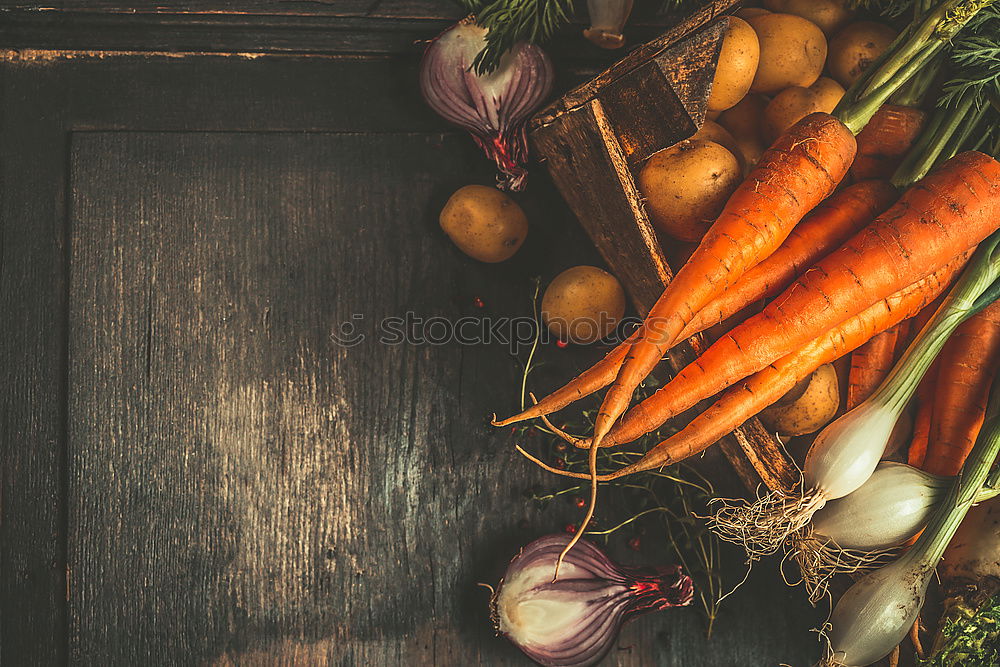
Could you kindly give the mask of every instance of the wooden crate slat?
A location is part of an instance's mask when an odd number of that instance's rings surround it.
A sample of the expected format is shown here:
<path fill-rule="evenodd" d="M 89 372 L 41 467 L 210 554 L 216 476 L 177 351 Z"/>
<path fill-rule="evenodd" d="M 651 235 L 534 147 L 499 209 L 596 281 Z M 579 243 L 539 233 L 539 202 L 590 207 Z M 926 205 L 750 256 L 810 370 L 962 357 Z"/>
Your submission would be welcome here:
<path fill-rule="evenodd" d="M 553 180 L 607 263 L 622 282 L 631 299 L 642 312 L 656 299 L 671 276 L 666 261 L 655 240 L 655 235 L 643 209 L 636 189 L 622 184 L 633 181 L 620 147 L 611 135 L 611 144 L 604 143 L 608 135 L 600 130 L 600 123 L 607 123 L 606 119 L 598 120 L 594 111 L 601 106 L 594 101 L 563 116 L 559 125 L 541 129 L 532 136 L 537 154 L 545 156 Z"/>

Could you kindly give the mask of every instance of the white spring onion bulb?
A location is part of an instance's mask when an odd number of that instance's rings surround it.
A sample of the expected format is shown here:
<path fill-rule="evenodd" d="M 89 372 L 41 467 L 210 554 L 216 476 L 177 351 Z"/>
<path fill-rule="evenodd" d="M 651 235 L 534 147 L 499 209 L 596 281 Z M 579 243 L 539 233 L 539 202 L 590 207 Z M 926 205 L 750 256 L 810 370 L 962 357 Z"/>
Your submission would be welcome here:
<path fill-rule="evenodd" d="M 952 479 L 933 475 L 903 463 L 882 462 L 866 482 L 853 493 L 828 503 L 814 515 L 811 524 L 815 535 L 830 539 L 840 548 L 869 552 L 894 547 L 916 535 L 925 525 L 934 508 L 947 495 Z"/>
<path fill-rule="evenodd" d="M 894 549 L 923 529 L 936 506 L 948 495 L 952 480 L 932 475 L 904 464 L 883 462 L 860 488 L 845 497 L 830 502 L 816 512 L 807 528 L 789 539 L 787 553 L 797 564 L 810 600 L 814 605 L 828 595 L 830 579 L 839 574 L 857 574 L 874 568 L 886 562 Z"/>
<path fill-rule="evenodd" d="M 849 667 L 864 667 L 881 659 L 905 638 L 920 611 L 934 568 L 914 568 L 913 559 L 908 557 L 912 550 L 898 560 L 864 576 L 845 593 L 836 606 L 830 620 L 832 628 L 828 634 L 837 664 Z"/>
<path fill-rule="evenodd" d="M 891 403 L 866 401 L 841 417 L 824 429 L 816 439 L 808 452 L 803 472 L 806 488 L 818 490 L 827 501 L 843 497 L 860 487 L 871 475 L 881 458 L 886 445 L 905 404 L 905 400 Z"/>
<path fill-rule="evenodd" d="M 1000 379 L 994 381 L 986 420 L 960 474 L 954 480 L 947 496 L 935 509 L 926 528 L 912 548 L 896 561 L 862 577 L 844 595 L 836 606 L 830 619 L 831 629 L 828 634 L 833 657 L 829 664 L 864 667 L 886 656 L 907 634 L 922 606 L 927 587 L 946 548 L 973 504 L 982 497 L 983 486 L 1000 450 Z"/>

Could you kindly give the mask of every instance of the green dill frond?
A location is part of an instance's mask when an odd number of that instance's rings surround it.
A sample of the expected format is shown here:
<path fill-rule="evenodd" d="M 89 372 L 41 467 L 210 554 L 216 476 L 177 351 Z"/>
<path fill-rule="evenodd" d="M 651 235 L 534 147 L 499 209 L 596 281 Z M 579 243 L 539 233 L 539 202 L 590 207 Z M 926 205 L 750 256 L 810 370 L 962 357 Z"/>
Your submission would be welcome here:
<path fill-rule="evenodd" d="M 502 56 L 520 41 L 539 44 L 547 40 L 557 28 L 569 21 L 572 14 L 573 0 L 489 0 L 483 1 L 461 0 L 462 4 L 476 15 L 476 23 L 489 30 L 486 39 L 487 45 L 477 56 L 473 64 L 476 72 L 482 74 L 495 70 L 499 66 Z"/>
<path fill-rule="evenodd" d="M 968 95 L 974 95 L 977 104 L 985 104 L 988 100 L 1000 98 L 1000 10 L 994 5 L 983 10 L 967 25 L 953 42 L 949 58 L 951 73 L 949 80 L 944 84 L 943 93 L 939 101 L 939 106 L 952 108 Z"/>
<path fill-rule="evenodd" d="M 932 655 L 919 663 L 921 667 L 994 667 L 1000 663 L 1000 595 L 994 595 L 979 606 L 970 608 L 961 603 L 949 609 L 949 618 L 943 622 Z"/>

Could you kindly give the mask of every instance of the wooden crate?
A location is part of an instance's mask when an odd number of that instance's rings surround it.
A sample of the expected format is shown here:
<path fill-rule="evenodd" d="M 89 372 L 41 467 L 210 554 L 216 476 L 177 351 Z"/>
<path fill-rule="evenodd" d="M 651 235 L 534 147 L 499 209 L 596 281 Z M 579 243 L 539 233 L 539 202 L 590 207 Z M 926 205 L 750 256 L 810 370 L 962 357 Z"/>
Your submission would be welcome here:
<path fill-rule="evenodd" d="M 528 129 L 535 154 L 545 162 L 553 180 L 641 314 L 645 314 L 674 275 L 643 206 L 636 184 L 637 171 L 651 154 L 691 136 L 704 123 L 707 99 L 728 19 L 724 13 L 736 7 L 738 0 L 715 0 L 660 37 L 634 50 L 631 54 L 585 84 L 573 90 L 534 116 Z M 754 418 L 719 442 L 726 456 L 750 489 L 762 482 L 771 489 L 790 488 L 798 479 L 797 469 L 775 437 Z M 669 361 L 676 371 L 688 363 L 705 347 L 700 335 L 671 350 Z"/>

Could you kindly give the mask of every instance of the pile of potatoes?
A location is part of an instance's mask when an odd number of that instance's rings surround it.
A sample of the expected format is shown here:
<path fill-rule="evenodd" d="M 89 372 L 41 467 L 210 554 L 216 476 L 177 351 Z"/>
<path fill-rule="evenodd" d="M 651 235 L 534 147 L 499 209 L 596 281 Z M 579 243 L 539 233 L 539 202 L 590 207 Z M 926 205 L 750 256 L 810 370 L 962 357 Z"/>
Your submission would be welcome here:
<path fill-rule="evenodd" d="M 637 178 L 649 218 L 663 233 L 679 241 L 698 242 L 743 177 L 773 141 L 798 120 L 815 111 L 832 112 L 847 89 L 895 38 L 896 30 L 884 24 L 855 18 L 841 0 L 763 0 L 763 7 L 745 7 L 730 18 L 708 102 L 708 118 L 695 136 L 651 156 Z"/>
<path fill-rule="evenodd" d="M 590 266 L 576 266 L 563 271 L 550 282 L 543 295 L 541 313 L 543 321 L 551 334 L 560 341 L 587 344 L 603 339 L 615 330 L 625 311 L 625 293 L 618 280 L 602 269 Z M 464 254 L 480 262 L 495 263 L 506 261 L 516 254 L 528 234 L 528 221 L 524 212 L 514 199 L 493 187 L 469 184 L 457 190 L 450 196 L 439 216 L 439 223 L 443 231 Z"/>

